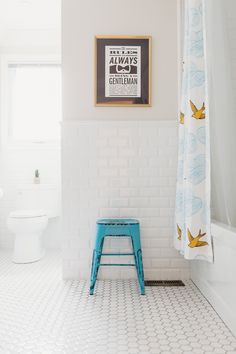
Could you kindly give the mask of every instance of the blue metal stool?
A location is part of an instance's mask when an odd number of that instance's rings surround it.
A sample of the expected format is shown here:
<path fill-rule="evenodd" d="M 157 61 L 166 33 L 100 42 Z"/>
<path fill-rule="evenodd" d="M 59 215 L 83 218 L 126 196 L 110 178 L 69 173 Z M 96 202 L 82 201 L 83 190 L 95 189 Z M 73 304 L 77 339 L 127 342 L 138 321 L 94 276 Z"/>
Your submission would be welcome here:
<path fill-rule="evenodd" d="M 98 272 L 100 266 L 135 266 L 136 268 L 141 294 L 145 296 L 144 274 L 143 269 L 142 254 L 140 238 L 140 232 L 139 221 L 135 219 L 99 219 L 97 222 L 97 228 L 95 244 L 93 255 L 91 271 L 90 288 L 90 295 L 93 295 Z M 104 240 L 106 236 L 113 237 L 130 237 L 132 242 L 133 249 L 133 253 L 102 253 L 103 248 Z M 113 256 L 122 256 L 126 255 L 129 256 L 134 255 L 135 264 L 112 264 L 100 263 L 102 256 Z"/>

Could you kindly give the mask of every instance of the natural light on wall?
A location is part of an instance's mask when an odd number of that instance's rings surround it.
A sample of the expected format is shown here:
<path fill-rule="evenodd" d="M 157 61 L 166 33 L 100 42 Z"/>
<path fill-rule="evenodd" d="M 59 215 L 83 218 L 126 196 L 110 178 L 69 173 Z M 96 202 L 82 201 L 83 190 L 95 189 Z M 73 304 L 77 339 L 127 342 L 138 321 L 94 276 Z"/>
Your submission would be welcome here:
<path fill-rule="evenodd" d="M 61 109 L 61 69 L 60 65 L 52 64 L 9 64 L 8 69 L 9 97 L 8 102 L 9 136 L 11 140 L 36 141 L 58 140 L 60 137 L 60 123 L 62 114 Z"/>

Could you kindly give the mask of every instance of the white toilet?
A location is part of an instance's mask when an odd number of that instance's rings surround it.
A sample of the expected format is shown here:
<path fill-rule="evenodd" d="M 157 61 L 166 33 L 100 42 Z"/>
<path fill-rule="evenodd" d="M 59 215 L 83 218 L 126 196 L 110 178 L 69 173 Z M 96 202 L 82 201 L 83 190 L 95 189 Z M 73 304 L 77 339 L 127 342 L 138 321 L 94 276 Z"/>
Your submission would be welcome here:
<path fill-rule="evenodd" d="M 16 201 L 16 210 L 10 213 L 7 222 L 8 227 L 15 235 L 15 242 L 13 258 L 13 263 L 28 263 L 40 260 L 44 254 L 44 249 L 42 243 L 42 235 L 48 224 L 48 219 L 59 216 L 60 204 L 60 197 L 59 188 L 53 185 L 39 184 L 25 185 L 18 189 Z"/>

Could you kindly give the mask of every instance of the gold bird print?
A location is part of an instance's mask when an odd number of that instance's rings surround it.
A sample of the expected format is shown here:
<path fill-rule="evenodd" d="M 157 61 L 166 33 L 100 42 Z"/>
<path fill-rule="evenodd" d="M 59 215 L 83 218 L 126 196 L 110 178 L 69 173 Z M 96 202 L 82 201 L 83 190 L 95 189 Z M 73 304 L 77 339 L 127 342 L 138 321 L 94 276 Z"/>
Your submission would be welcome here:
<path fill-rule="evenodd" d="M 180 124 L 184 124 L 184 120 L 185 116 L 184 113 L 180 112 Z"/>
<path fill-rule="evenodd" d="M 182 236 L 182 231 L 178 224 L 177 225 L 177 230 L 178 236 L 178 240 L 181 240 Z"/>
<path fill-rule="evenodd" d="M 199 109 L 195 106 L 193 102 L 190 99 L 190 103 L 191 109 L 193 113 L 192 117 L 194 117 L 196 119 L 205 119 L 205 115 L 204 110 L 205 112 L 205 106 L 204 101 L 202 107 Z"/>
<path fill-rule="evenodd" d="M 191 248 L 200 247 L 207 245 L 208 245 L 208 242 L 204 241 L 200 241 L 201 238 L 207 234 L 205 233 L 201 234 L 201 229 L 199 230 L 199 234 L 195 237 L 193 237 L 189 229 L 187 230 L 188 236 L 188 238 L 190 243 L 187 245 Z"/>

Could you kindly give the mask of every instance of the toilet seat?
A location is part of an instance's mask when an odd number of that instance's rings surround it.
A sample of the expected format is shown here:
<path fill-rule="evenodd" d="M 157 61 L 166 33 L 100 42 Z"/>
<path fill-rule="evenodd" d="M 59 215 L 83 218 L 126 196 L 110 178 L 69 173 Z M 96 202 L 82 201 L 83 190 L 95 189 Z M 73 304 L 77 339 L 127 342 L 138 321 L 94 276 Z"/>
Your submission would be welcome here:
<path fill-rule="evenodd" d="M 43 217 L 47 216 L 46 212 L 42 210 L 18 210 L 11 212 L 9 215 L 10 218 L 15 218 L 19 219 L 32 218 Z"/>

